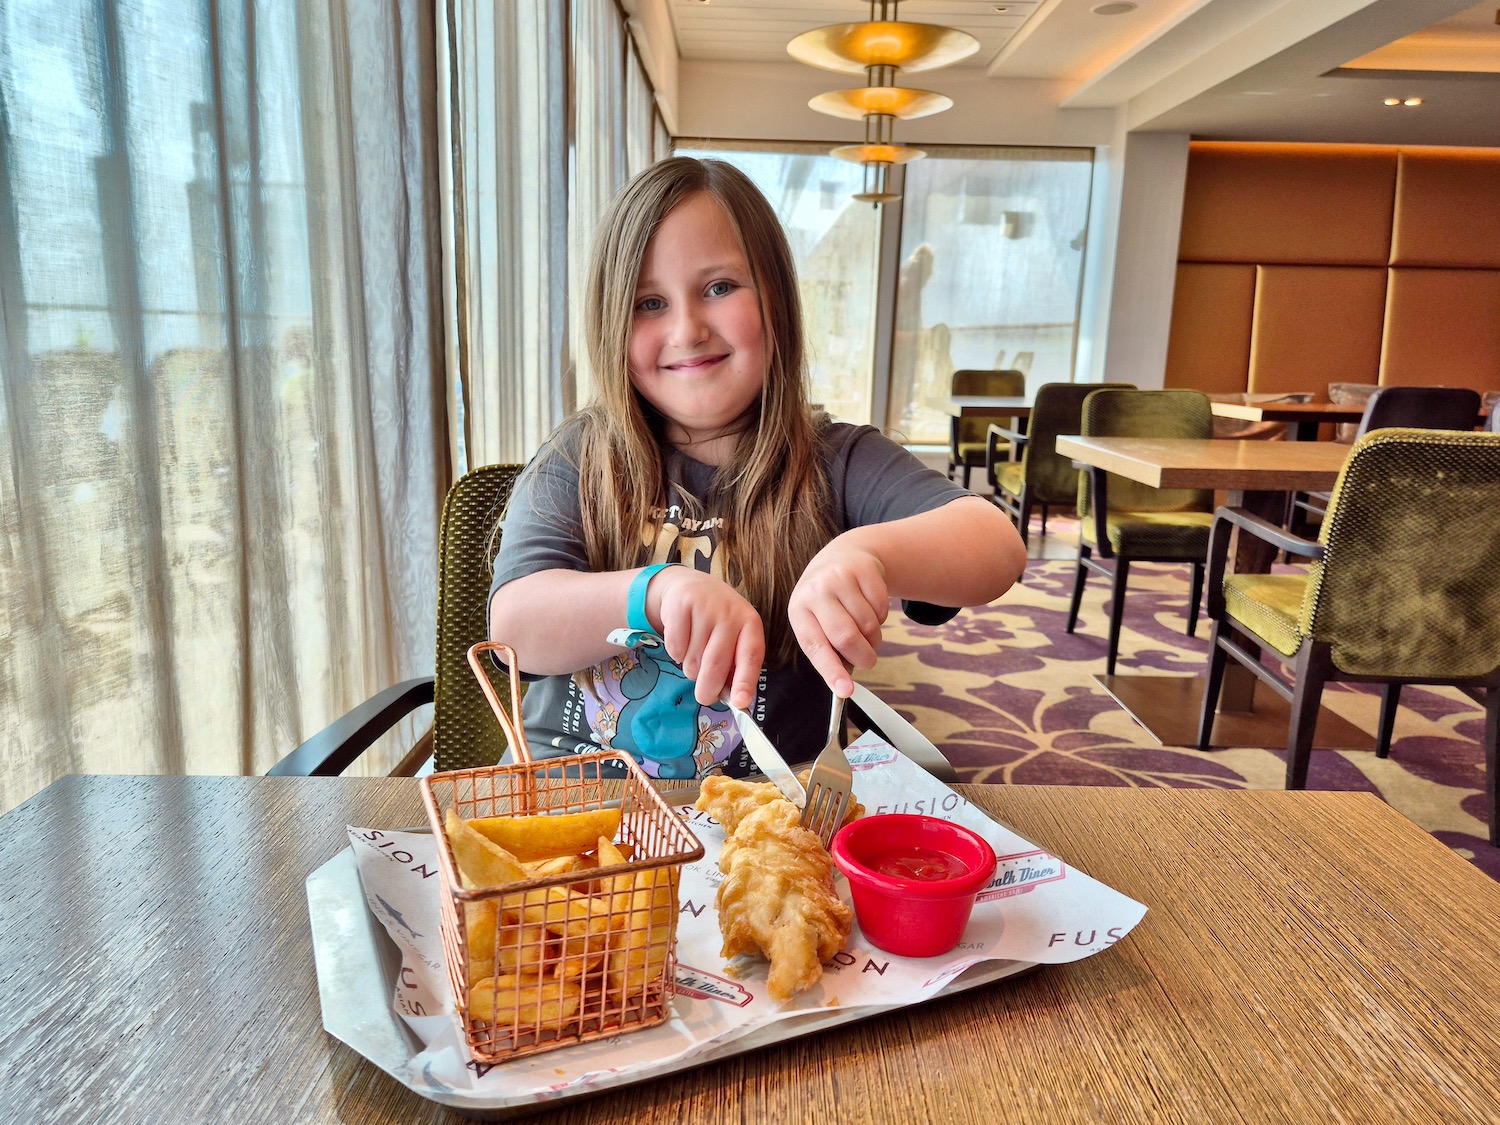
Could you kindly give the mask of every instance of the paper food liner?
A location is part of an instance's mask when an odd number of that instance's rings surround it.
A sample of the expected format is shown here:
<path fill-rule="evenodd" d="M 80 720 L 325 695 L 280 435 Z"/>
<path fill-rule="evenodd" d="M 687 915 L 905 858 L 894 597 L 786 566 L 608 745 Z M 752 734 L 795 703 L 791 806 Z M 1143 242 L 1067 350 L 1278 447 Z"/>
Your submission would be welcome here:
<path fill-rule="evenodd" d="M 654 1027 L 492 1066 L 470 1061 L 457 1019 L 440 939 L 438 870 L 435 840 L 431 833 L 348 828 L 368 906 L 401 951 L 402 965 L 391 1004 L 423 1046 L 396 1077 L 427 1097 L 463 1090 L 497 1098 L 546 1100 L 639 1068 L 686 1059 L 773 1023 L 831 1009 L 882 1009 L 926 1001 L 957 975 L 980 962 L 1062 963 L 1090 957 L 1125 937 L 1144 915 L 1147 908 L 1051 856 L 998 823 L 879 738 L 867 734 L 848 748 L 857 795 L 869 815 L 898 812 L 935 816 L 968 826 L 987 839 L 1000 859 L 994 877 L 979 896 L 960 944 L 948 954 L 921 960 L 890 955 L 866 942 L 856 923 L 846 946 L 816 985 L 781 1005 L 766 995 L 766 962 L 741 958 L 730 969 L 720 955 L 721 939 L 714 902 L 721 875 L 716 864 L 725 834 L 713 819 L 667 797 L 706 848 L 702 861 L 682 867 L 676 987 L 672 1018 Z M 847 884 L 837 875 L 839 894 L 849 902 Z"/>

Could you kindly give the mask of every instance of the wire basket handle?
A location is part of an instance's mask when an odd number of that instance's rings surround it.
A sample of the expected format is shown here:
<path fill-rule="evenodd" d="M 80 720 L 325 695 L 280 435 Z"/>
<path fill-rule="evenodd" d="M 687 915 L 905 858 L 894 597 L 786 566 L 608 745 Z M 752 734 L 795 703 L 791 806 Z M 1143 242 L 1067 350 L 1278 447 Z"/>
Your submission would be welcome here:
<path fill-rule="evenodd" d="M 469 664 L 506 736 L 518 763 L 530 764 L 532 759 L 521 718 L 521 703 L 518 685 L 517 657 L 515 651 L 503 642 L 485 641 L 475 644 L 469 648 L 467 656 Z M 481 653 L 498 652 L 504 659 L 509 670 L 510 704 L 509 714 L 501 702 L 480 658 Z"/>

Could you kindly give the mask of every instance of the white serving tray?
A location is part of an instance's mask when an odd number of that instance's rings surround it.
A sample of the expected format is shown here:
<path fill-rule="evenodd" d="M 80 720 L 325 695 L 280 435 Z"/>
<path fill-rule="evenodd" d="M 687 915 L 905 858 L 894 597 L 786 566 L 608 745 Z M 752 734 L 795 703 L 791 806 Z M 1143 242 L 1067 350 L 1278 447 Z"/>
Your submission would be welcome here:
<path fill-rule="evenodd" d="M 539 1101 L 531 1096 L 493 1097 L 455 1089 L 443 1094 L 413 1087 L 402 1078 L 402 1069 L 422 1048 L 390 1004 L 402 958 L 380 922 L 368 911 L 353 849 L 348 847 L 308 876 L 306 883 L 324 1029 L 413 1090 L 431 1100 L 484 1120 L 503 1120 L 536 1112 L 542 1106 L 553 1106 L 698 1066 L 910 1005 L 825 1008 L 773 1022 L 725 1044 L 680 1060 L 632 1068 L 629 1072 L 599 1077 L 592 1085 Z M 952 995 L 1034 969 L 1036 962 L 990 961 L 972 967 L 949 982 L 936 996 Z"/>

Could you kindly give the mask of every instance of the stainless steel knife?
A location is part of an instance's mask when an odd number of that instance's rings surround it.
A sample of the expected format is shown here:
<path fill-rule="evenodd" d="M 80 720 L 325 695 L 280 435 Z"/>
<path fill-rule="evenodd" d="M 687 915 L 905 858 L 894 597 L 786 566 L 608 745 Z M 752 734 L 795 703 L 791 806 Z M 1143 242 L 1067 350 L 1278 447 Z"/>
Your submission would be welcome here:
<path fill-rule="evenodd" d="M 759 728 L 749 714 L 729 703 L 727 698 L 722 698 L 734 718 L 747 750 L 761 772 L 776 785 L 779 791 L 799 809 L 804 807 L 806 802 L 805 789 L 792 770 L 764 733 Z"/>

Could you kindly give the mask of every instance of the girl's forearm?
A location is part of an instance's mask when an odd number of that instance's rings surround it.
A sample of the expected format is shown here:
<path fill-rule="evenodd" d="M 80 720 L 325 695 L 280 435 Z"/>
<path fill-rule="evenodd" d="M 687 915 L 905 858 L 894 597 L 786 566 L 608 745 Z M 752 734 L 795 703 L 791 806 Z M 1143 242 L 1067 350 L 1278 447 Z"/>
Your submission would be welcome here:
<path fill-rule="evenodd" d="M 873 553 L 882 563 L 890 597 L 960 607 L 983 605 L 999 597 L 1015 583 L 1026 566 L 1026 549 L 1010 520 L 996 506 L 977 496 L 957 499 L 931 511 L 894 521 L 856 528 L 844 533 L 854 544 Z"/>
<path fill-rule="evenodd" d="M 623 650 L 606 642 L 605 637 L 612 630 L 624 627 L 629 586 L 639 571 L 633 570 L 598 574 L 565 570 L 540 571 L 508 582 L 495 592 L 490 604 L 490 639 L 504 642 L 515 650 L 522 671 L 539 675 L 564 675 L 592 666 Z"/>

